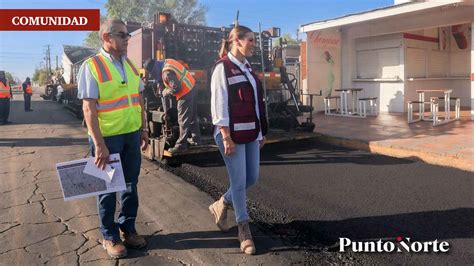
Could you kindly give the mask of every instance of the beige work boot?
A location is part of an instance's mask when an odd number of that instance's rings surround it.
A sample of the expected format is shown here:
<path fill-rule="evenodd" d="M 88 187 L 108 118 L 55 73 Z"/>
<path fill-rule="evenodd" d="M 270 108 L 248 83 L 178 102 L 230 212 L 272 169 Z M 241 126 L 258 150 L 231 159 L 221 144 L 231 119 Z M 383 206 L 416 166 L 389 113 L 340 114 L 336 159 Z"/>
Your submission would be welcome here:
<path fill-rule="evenodd" d="M 124 245 L 127 247 L 135 249 L 140 249 L 146 246 L 146 241 L 144 237 L 135 232 L 136 233 L 123 233 L 124 241 Z"/>
<path fill-rule="evenodd" d="M 229 231 L 230 228 L 228 224 L 227 217 L 227 211 L 231 206 L 231 204 L 225 202 L 223 195 L 221 198 L 209 206 L 209 210 L 215 217 L 215 222 L 217 226 L 221 231 L 225 232 Z"/>
<path fill-rule="evenodd" d="M 245 222 L 238 223 L 238 236 L 240 244 L 240 247 L 241 251 L 248 255 L 252 255 L 256 253 L 256 249 L 253 241 L 248 221 L 243 221 Z"/>
<path fill-rule="evenodd" d="M 115 241 L 113 240 L 106 240 L 104 239 L 102 243 L 103 247 L 107 252 L 107 254 L 111 257 L 116 259 L 126 257 L 127 255 L 127 250 L 122 241 L 120 240 Z"/>

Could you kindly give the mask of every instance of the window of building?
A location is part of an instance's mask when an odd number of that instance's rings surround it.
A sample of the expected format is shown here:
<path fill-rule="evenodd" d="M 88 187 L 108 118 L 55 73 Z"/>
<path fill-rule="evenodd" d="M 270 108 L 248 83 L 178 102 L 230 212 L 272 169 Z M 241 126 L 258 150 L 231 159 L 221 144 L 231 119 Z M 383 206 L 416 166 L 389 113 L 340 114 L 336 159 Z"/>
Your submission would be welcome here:
<path fill-rule="evenodd" d="M 357 79 L 399 79 L 400 75 L 400 50 L 397 46 L 396 48 L 386 48 L 363 50 L 357 50 Z"/>

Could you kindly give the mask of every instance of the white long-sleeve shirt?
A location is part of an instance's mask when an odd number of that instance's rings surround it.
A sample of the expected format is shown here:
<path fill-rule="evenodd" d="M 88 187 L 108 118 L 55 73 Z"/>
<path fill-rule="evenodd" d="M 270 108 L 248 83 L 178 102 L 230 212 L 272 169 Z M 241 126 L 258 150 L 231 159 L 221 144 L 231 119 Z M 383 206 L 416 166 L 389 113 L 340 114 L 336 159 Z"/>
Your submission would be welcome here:
<path fill-rule="evenodd" d="M 222 64 L 217 64 L 213 72 L 211 79 L 211 105 L 212 123 L 216 126 L 214 130 L 214 138 L 219 132 L 219 127 L 229 127 L 228 93 L 228 87 L 225 74 L 224 65 Z M 241 62 L 238 60 L 229 52 L 227 55 L 230 60 L 238 66 L 247 77 L 253 88 L 255 100 L 255 108 L 258 118 L 260 119 L 259 107 L 256 82 L 254 78 L 251 74 L 252 70 L 247 60 Z M 261 129 L 260 130 L 257 140 L 263 140 Z"/>

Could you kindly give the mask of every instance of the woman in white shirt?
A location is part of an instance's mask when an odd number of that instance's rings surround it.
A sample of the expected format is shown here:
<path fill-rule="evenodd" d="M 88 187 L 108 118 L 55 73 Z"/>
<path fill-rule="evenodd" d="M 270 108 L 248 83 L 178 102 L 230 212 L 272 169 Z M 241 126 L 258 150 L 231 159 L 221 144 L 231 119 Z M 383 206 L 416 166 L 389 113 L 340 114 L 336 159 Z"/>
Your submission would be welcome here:
<path fill-rule="evenodd" d="M 246 58 L 252 56 L 255 45 L 255 36 L 251 29 L 243 26 L 236 26 L 229 34 L 228 39 L 222 41 L 220 53 L 221 58 L 216 64 L 213 71 L 211 81 L 211 110 L 214 127 L 214 137 L 225 163 L 229 176 L 230 186 L 227 192 L 217 201 L 208 207 L 215 218 L 216 225 L 223 231 L 228 231 L 227 210 L 232 206 L 235 211 L 236 221 L 238 225 L 240 246 L 241 251 L 247 254 L 254 254 L 256 250 L 249 227 L 249 217 L 246 204 L 246 189 L 255 184 L 258 178 L 259 173 L 260 153 L 259 149 L 263 146 L 267 127 L 262 92 L 262 87 L 257 77 L 253 72 Z"/>

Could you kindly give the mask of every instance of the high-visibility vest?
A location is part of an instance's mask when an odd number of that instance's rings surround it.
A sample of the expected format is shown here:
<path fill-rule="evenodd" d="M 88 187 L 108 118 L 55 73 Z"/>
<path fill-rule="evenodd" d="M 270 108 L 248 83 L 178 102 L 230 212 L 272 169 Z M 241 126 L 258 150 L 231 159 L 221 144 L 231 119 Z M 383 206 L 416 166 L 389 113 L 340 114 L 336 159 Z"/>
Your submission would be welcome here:
<path fill-rule="evenodd" d="M 32 94 L 33 92 L 31 84 L 27 84 L 27 86 L 25 92 L 27 94 Z"/>
<path fill-rule="evenodd" d="M 163 76 L 163 80 L 165 80 L 165 74 L 164 76 L 165 71 L 172 71 L 175 73 L 181 84 L 181 90 L 177 93 L 175 95 L 176 99 L 178 100 L 192 90 L 195 84 L 195 80 L 191 73 L 183 66 L 184 65 L 173 59 L 166 59 L 162 70 Z M 169 87 L 169 85 L 165 82 L 164 81 L 165 86 Z"/>
<path fill-rule="evenodd" d="M 97 101 L 97 107 L 99 126 L 103 137 L 125 134 L 137 131 L 141 126 L 141 107 L 139 99 L 139 73 L 131 61 L 127 58 L 124 62 L 124 66 L 127 82 L 124 82 L 121 75 L 109 58 L 99 53 L 85 62 L 89 67 L 93 76 L 98 83 L 99 91 L 99 98 Z"/>
<path fill-rule="evenodd" d="M 0 98 L 7 98 L 7 99 L 11 98 L 9 82 L 7 82 L 7 84 L 2 83 L 4 82 L 0 82 Z"/>

